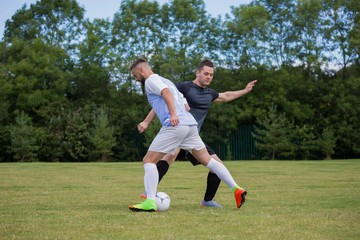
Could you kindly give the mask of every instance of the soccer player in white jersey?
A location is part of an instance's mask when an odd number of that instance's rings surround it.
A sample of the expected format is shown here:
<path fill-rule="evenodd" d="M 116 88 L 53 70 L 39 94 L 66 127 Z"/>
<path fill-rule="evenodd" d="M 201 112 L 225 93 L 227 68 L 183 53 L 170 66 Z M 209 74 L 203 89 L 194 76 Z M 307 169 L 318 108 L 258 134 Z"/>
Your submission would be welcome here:
<path fill-rule="evenodd" d="M 162 126 L 159 132 L 151 143 L 147 152 L 143 159 L 144 175 L 144 185 L 147 196 L 146 200 L 141 203 L 128 206 L 131 211 L 157 211 L 155 195 L 156 195 L 159 176 L 156 164 L 163 157 L 168 153 L 174 154 L 178 148 L 190 151 L 197 160 L 217 175 L 233 192 L 236 202 L 236 207 L 239 208 L 245 203 L 246 190 L 239 187 L 225 166 L 211 157 L 207 151 L 205 145 L 198 134 L 197 123 L 193 116 L 186 110 L 186 100 L 171 81 L 160 76 L 154 73 L 146 60 L 141 58 L 136 58 L 130 66 L 130 70 L 136 80 L 145 85 L 145 89 L 148 100 L 152 108 L 161 122 Z"/>

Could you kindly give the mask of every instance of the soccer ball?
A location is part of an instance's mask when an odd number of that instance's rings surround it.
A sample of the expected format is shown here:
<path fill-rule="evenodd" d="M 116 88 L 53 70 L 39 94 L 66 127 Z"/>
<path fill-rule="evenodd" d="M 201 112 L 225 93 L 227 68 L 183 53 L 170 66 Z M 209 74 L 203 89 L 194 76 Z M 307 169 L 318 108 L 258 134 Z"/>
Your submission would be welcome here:
<path fill-rule="evenodd" d="M 157 210 L 160 211 L 165 211 L 169 209 L 170 207 L 170 197 L 164 192 L 158 192 L 156 195 Z"/>

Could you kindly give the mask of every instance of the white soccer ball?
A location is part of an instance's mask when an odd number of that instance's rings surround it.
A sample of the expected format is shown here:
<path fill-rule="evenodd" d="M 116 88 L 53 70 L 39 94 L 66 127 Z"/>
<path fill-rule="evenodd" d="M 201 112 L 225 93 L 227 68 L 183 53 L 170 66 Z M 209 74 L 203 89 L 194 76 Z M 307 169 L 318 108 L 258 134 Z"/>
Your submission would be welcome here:
<path fill-rule="evenodd" d="M 169 209 L 170 207 L 170 197 L 164 192 L 158 192 L 156 195 L 157 210 L 160 211 L 165 211 Z"/>

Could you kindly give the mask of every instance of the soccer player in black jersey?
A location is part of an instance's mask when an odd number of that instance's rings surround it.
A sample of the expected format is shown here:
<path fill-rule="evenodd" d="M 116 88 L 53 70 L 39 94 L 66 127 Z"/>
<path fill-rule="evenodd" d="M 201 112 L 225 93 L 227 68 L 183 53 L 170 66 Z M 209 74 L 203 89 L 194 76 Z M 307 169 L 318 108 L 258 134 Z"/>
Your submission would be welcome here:
<path fill-rule="evenodd" d="M 198 124 L 198 130 L 200 131 L 202 125 L 206 117 L 212 102 L 230 102 L 251 92 L 257 80 L 250 81 L 245 88 L 237 91 L 228 91 L 220 93 L 217 92 L 213 89 L 208 87 L 213 79 L 214 69 L 213 63 L 209 60 L 203 60 L 198 66 L 196 70 L 196 76 L 195 80 L 175 84 L 178 89 L 185 97 L 190 108 L 190 112 L 194 117 Z M 219 177 L 210 171 L 207 178 L 207 186 L 204 198 L 201 203 L 201 206 L 222 208 L 222 206 L 215 201 L 214 198 L 221 181 Z M 157 167 L 159 174 L 159 183 L 162 178 L 167 172 L 169 167 L 175 160 L 180 150 L 179 148 L 175 155 L 168 154 L 161 160 L 157 163 Z M 152 109 L 142 123 L 138 123 L 138 129 L 140 133 L 144 132 L 147 128 L 149 124 L 155 116 L 155 113 Z M 217 161 L 222 162 L 215 152 L 209 146 L 205 144 L 210 155 Z M 187 154 L 189 159 L 194 166 L 200 164 L 191 154 Z M 142 193 L 141 197 L 146 198 L 146 193 Z"/>

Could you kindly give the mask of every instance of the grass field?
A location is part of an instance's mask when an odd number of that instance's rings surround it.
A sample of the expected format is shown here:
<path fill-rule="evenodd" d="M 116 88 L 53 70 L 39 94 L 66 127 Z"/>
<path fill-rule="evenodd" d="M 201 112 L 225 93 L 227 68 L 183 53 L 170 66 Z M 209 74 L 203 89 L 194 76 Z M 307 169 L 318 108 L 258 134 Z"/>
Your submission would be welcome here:
<path fill-rule="evenodd" d="M 222 183 L 216 197 L 216 201 L 223 205 L 225 209 L 211 209 L 198 207 L 204 193 L 207 170 L 202 166 L 194 167 L 187 162 L 175 162 L 157 190 L 167 192 L 171 198 L 171 209 L 166 212 L 147 213 L 129 211 L 127 205 L 140 202 L 139 194 L 143 191 L 143 170 L 141 162 L 132 163 L 0 163 L 0 239 L 7 239 L 198 239 L 352 239 L 360 239 L 360 160 L 334 160 L 332 161 L 227 161 L 225 164 L 239 184 L 248 190 L 247 201 L 241 209 L 236 209 L 232 194 L 226 185 Z"/>

